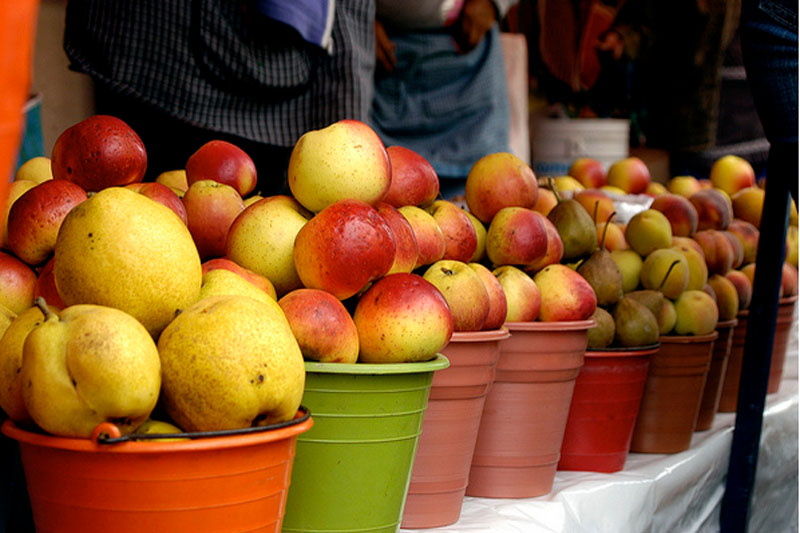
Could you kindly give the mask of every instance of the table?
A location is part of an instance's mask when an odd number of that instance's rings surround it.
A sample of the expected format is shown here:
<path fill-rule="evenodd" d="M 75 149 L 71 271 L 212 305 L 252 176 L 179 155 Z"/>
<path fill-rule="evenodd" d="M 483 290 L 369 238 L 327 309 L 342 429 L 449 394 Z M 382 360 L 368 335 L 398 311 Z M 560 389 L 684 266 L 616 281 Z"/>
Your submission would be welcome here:
<path fill-rule="evenodd" d="M 718 413 L 711 429 L 695 433 L 689 451 L 673 454 L 630 454 L 623 470 L 613 474 L 558 471 L 550 495 L 526 499 L 496 499 L 465 497 L 460 520 L 449 526 L 424 530 L 400 530 L 440 533 L 490 532 L 494 533 L 587 532 L 641 533 L 646 532 L 719 532 L 719 513 L 725 486 L 735 413 Z M 756 483 L 751 503 L 750 532 L 798 532 L 798 385 L 797 332 L 793 331 L 787 355 L 782 382 L 778 393 L 767 395 Z"/>

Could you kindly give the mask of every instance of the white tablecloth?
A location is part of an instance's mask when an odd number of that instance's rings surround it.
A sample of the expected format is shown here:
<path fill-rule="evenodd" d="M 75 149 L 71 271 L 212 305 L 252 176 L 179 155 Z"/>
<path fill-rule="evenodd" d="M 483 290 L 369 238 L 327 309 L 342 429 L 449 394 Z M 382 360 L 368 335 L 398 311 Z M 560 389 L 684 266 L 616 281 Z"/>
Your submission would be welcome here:
<path fill-rule="evenodd" d="M 719 530 L 719 513 L 725 486 L 735 413 L 717 413 L 712 429 L 695 433 L 689 450 L 675 454 L 630 454 L 623 470 L 613 474 L 559 471 L 556 475 L 553 490 L 546 496 L 527 499 L 493 499 L 466 497 L 459 522 L 452 525 L 426 530 L 405 530 L 401 531 L 518 533 L 557 532 L 598 532 L 629 533 L 664 532 L 715 532 Z M 784 378 L 778 392 L 767 396 L 756 482 L 751 505 L 750 532 L 798 532 L 798 405 L 797 340 L 796 333 L 791 339 L 784 370 Z"/>

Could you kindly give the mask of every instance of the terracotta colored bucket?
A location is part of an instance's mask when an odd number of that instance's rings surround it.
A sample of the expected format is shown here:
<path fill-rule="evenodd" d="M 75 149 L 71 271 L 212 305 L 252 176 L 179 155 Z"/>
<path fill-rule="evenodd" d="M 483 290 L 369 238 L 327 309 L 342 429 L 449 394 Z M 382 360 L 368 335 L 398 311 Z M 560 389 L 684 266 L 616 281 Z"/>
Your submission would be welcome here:
<path fill-rule="evenodd" d="M 711 428 L 718 408 L 722 392 L 723 381 L 726 371 L 731 350 L 733 335 L 738 319 L 718 322 L 716 329 L 719 335 L 713 345 L 711 363 L 703 391 L 699 413 L 695 427 L 695 431 L 703 431 Z"/>
<path fill-rule="evenodd" d="M 576 381 L 558 465 L 558 470 L 575 470 L 611 473 L 623 469 L 628 455 L 634 427 L 640 406 L 648 371 L 649 357 L 658 350 L 658 345 L 634 349 L 614 349 L 586 352 L 584 363 Z"/>
<path fill-rule="evenodd" d="M 294 421 L 271 429 L 173 442 L 128 441 L 105 445 L 97 440 L 54 437 L 21 429 L 8 419 L 2 426 L 3 433 L 18 441 L 35 523 L 37 531 L 82 532 L 205 531 L 280 531 L 294 455 L 297 435 L 309 429 L 313 424 L 307 412 L 300 412 Z"/>
<path fill-rule="evenodd" d="M 450 362 L 450 367 L 435 373 L 410 481 L 401 528 L 429 528 L 452 524 L 459 519 L 486 397 L 494 380 L 496 366 L 500 352 L 500 342 L 511 335 L 505 327 L 498 330 L 454 333 L 449 343 L 442 351 Z"/>
<path fill-rule="evenodd" d="M 783 375 L 783 370 L 787 349 L 790 330 L 793 322 L 794 309 L 798 296 L 794 296 L 781 298 L 779 301 L 774 337 L 773 348 L 767 391 L 769 393 L 777 393 L 780 387 Z"/>
<path fill-rule="evenodd" d="M 507 323 L 511 336 L 500 343 L 500 354 L 494 383 L 486 399 L 466 492 L 470 496 L 501 498 L 523 498 L 539 496 L 550 492 L 553 484 L 576 378 L 583 363 L 587 342 L 587 332 L 594 324 L 593 320 L 586 321 Z"/>
<path fill-rule="evenodd" d="M 737 410 L 738 394 L 742 364 L 745 339 L 748 321 L 749 310 L 740 310 L 737 316 L 737 325 L 734 327 L 731 340 L 731 347 L 727 365 L 725 370 L 718 408 L 718 412 L 734 412 Z"/>
<path fill-rule="evenodd" d="M 359 531 L 394 532 L 399 528 L 415 455 L 434 372 L 445 369 L 450 364 L 445 356 L 440 355 L 428 362 L 393 364 L 351 364 L 306 362 L 306 382 L 303 403 L 313 412 L 315 427 L 298 439 L 297 453 L 282 531 L 327 532 Z"/>
<path fill-rule="evenodd" d="M 642 453 L 674 453 L 686 450 L 690 447 L 711 360 L 713 345 L 719 334 L 715 331 L 708 335 L 696 336 L 661 336 L 660 347 L 651 357 L 644 393 L 631 444 L 631 451 Z"/>

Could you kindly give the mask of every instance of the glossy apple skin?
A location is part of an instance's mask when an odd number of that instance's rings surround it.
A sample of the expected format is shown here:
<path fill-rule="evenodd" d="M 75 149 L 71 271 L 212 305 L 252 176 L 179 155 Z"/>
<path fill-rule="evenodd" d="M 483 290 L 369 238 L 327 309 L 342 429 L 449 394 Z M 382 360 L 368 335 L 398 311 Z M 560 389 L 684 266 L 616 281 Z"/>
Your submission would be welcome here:
<path fill-rule="evenodd" d="M 264 198 L 247 207 L 233 222 L 229 228 L 226 245 L 226 256 L 236 263 L 269 279 L 280 296 L 303 286 L 295 269 L 293 254 L 294 244 L 297 234 L 313 215 L 299 204 L 294 198 L 283 194 Z"/>
<path fill-rule="evenodd" d="M 422 277 L 433 284 L 442 294 L 447 302 L 453 317 L 455 331 L 477 331 L 482 330 L 490 310 L 490 301 L 488 291 L 476 272 L 464 262 L 444 259 L 429 266 Z"/>
<path fill-rule="evenodd" d="M 62 309 L 66 306 L 58 293 L 53 272 L 54 264 L 54 255 L 44 266 L 39 273 L 34 290 L 34 299 L 40 297 L 44 298 L 47 304 Z"/>
<path fill-rule="evenodd" d="M 37 276 L 31 267 L 12 255 L 0 252 L 0 303 L 15 313 L 19 314 L 33 305 Z"/>
<path fill-rule="evenodd" d="M 717 274 L 725 275 L 731 269 L 735 259 L 733 246 L 730 240 L 718 230 L 703 230 L 697 232 L 693 238 L 699 243 L 702 249 L 710 275 Z"/>
<path fill-rule="evenodd" d="M 533 209 L 538 197 L 538 184 L 533 170 L 523 161 L 511 153 L 500 152 L 487 155 L 477 161 L 470 170 L 465 185 L 465 197 L 469 211 L 484 223 L 490 223 L 495 214 L 504 207 L 521 207 Z"/>
<path fill-rule="evenodd" d="M 696 207 L 686 198 L 682 196 L 674 194 L 664 194 L 654 199 L 650 206 L 651 209 L 657 210 L 664 214 L 670 222 L 673 236 L 686 237 L 691 237 L 697 230 L 699 218 Z"/>
<path fill-rule="evenodd" d="M 730 154 L 717 159 L 713 164 L 710 171 L 709 178 L 713 186 L 726 192 L 731 196 L 740 190 L 747 187 L 752 187 L 756 185 L 755 173 L 751 164 L 745 159 L 739 156 Z"/>
<path fill-rule="evenodd" d="M 226 269 L 240 276 L 268 294 L 273 298 L 277 300 L 277 295 L 275 287 L 268 278 L 239 265 L 227 257 L 217 257 L 203 262 L 201 266 L 203 275 L 210 271 L 217 269 Z"/>
<path fill-rule="evenodd" d="M 428 212 L 421 208 L 416 206 L 403 206 L 397 209 L 406 219 L 413 230 L 418 247 L 418 255 L 415 269 L 425 265 L 429 265 L 443 258 L 446 250 L 446 242 L 444 234 L 435 219 Z"/>
<path fill-rule="evenodd" d="M 382 201 L 375 204 L 375 208 L 379 214 L 383 217 L 390 229 L 394 238 L 396 249 L 394 260 L 392 266 L 387 273 L 404 272 L 409 273 L 415 268 L 419 254 L 419 247 L 413 229 L 410 224 L 402 214 L 394 207 L 387 203 Z"/>
<path fill-rule="evenodd" d="M 169 187 L 157 182 L 139 182 L 124 186 L 127 188 L 144 195 L 164 205 L 173 211 L 184 223 L 188 225 L 188 221 L 186 209 L 180 197 Z"/>
<path fill-rule="evenodd" d="M 487 233 L 486 249 L 489 260 L 495 265 L 529 265 L 546 254 L 548 243 L 547 230 L 541 221 L 540 214 L 530 209 L 519 207 L 507 207 L 500 210 L 493 218 Z"/>
<path fill-rule="evenodd" d="M 86 191 L 73 182 L 61 179 L 55 179 L 46 181 L 26 191 L 14 202 L 9 211 L 8 222 L 8 231 L 9 247 L 19 259 L 30 265 L 41 265 L 52 255 L 61 224 L 69 211 L 87 198 Z"/>
<path fill-rule="evenodd" d="M 651 180 L 651 176 L 648 168 L 644 162 L 639 158 L 635 157 L 629 157 L 624 159 L 616 161 L 609 167 L 606 177 L 608 185 L 620 188 L 628 194 L 641 194 L 645 192 Z"/>
<path fill-rule="evenodd" d="M 141 181 L 144 177 L 147 166 L 147 156 L 144 144 L 138 135 L 128 124 L 116 117 L 105 115 L 94 115 L 66 129 L 56 140 L 51 155 L 51 166 L 54 179 L 64 179 L 75 183 L 85 190 L 95 192 L 110 186 L 121 186 Z"/>
<path fill-rule="evenodd" d="M 414 151 L 402 146 L 390 146 L 386 148 L 391 166 L 391 184 L 383 200 L 393 206 L 398 207 L 406 205 L 425 206 L 435 201 L 439 193 L 439 182 L 437 173 L 429 162 L 422 156 Z"/>
<path fill-rule="evenodd" d="M 399 363 L 431 360 L 448 343 L 454 330 L 453 318 L 445 298 L 438 289 L 419 275 L 411 273 L 394 273 L 377 280 L 358 300 L 353 316 L 359 335 L 360 350 L 359 363 Z"/>
<path fill-rule="evenodd" d="M 301 205 L 313 212 L 318 212 L 335 202 L 345 199 L 356 199 L 372 205 L 383 199 L 390 187 L 392 179 L 392 169 L 387 151 L 377 134 L 365 123 L 349 119 L 336 122 L 322 129 L 306 132 L 296 143 L 291 153 L 288 170 L 288 183 L 293 195 Z"/>
<path fill-rule="evenodd" d="M 482 330 L 491 330 L 500 328 L 506 320 L 508 306 L 506 296 L 503 287 L 497 278 L 487 267 L 479 263 L 473 262 L 468 264 L 471 269 L 475 272 L 483 283 L 489 297 L 489 312 L 483 325 Z"/>
<path fill-rule="evenodd" d="M 606 171 L 603 165 L 599 160 L 591 158 L 584 157 L 574 160 L 569 169 L 567 174 L 578 180 L 582 185 L 588 189 L 600 188 L 605 185 L 607 181 L 606 176 Z"/>
<path fill-rule="evenodd" d="M 185 169 L 187 183 L 189 187 L 197 181 L 210 180 L 231 186 L 243 197 L 252 192 L 257 184 L 257 172 L 254 162 L 246 152 L 234 144 L 220 140 L 212 140 L 203 145 L 188 158 Z"/>
<path fill-rule="evenodd" d="M 465 211 L 452 202 L 445 200 L 435 200 L 427 209 L 439 226 L 445 238 L 445 251 L 443 259 L 455 260 L 466 263 L 470 261 L 478 247 L 478 237 L 474 226 Z"/>
<path fill-rule="evenodd" d="M 351 316 L 340 300 L 326 291 L 302 288 L 287 293 L 278 302 L 286 317 L 305 359 L 329 363 L 356 363 L 359 350 L 358 332 Z"/>
<path fill-rule="evenodd" d="M 538 320 L 540 313 L 542 300 L 540 291 L 532 277 L 522 270 L 512 265 L 502 265 L 491 271 L 501 284 L 507 300 L 507 309 L 506 322 L 528 322 Z"/>
<path fill-rule="evenodd" d="M 212 180 L 200 180 L 192 183 L 182 199 L 187 215 L 187 226 L 196 245 L 201 258 L 205 260 L 226 255 L 226 247 L 228 232 L 233 222 L 245 209 L 244 202 L 236 189 L 228 185 Z"/>
<path fill-rule="evenodd" d="M 590 284 L 579 274 L 565 265 L 555 264 L 546 267 L 537 273 L 533 279 L 541 293 L 541 309 L 539 315 L 539 321 L 570 321 L 585 320 L 592 316 L 597 306 L 597 297 Z"/>
<path fill-rule="evenodd" d="M 293 254 L 295 266 L 299 277 L 305 287 L 326 290 L 341 300 L 356 295 L 372 281 L 384 276 L 393 265 L 396 249 L 395 242 L 390 228 L 381 215 L 370 204 L 357 200 L 340 200 L 322 210 L 300 229 L 295 240 Z"/>

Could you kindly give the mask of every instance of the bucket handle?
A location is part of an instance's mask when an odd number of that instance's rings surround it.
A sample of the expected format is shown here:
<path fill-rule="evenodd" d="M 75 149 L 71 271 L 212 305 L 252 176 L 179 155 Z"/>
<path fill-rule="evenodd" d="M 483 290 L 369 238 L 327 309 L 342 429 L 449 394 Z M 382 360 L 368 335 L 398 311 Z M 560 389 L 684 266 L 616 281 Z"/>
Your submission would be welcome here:
<path fill-rule="evenodd" d="M 240 435 L 268 431 L 293 426 L 304 422 L 310 418 L 310 410 L 304 406 L 299 406 L 300 413 L 291 420 L 270 425 L 228 430 L 174 433 L 131 434 L 123 435 L 115 424 L 108 422 L 99 423 L 94 429 L 90 439 L 95 443 L 100 444 L 115 444 L 124 442 L 165 439 L 194 439 Z"/>

